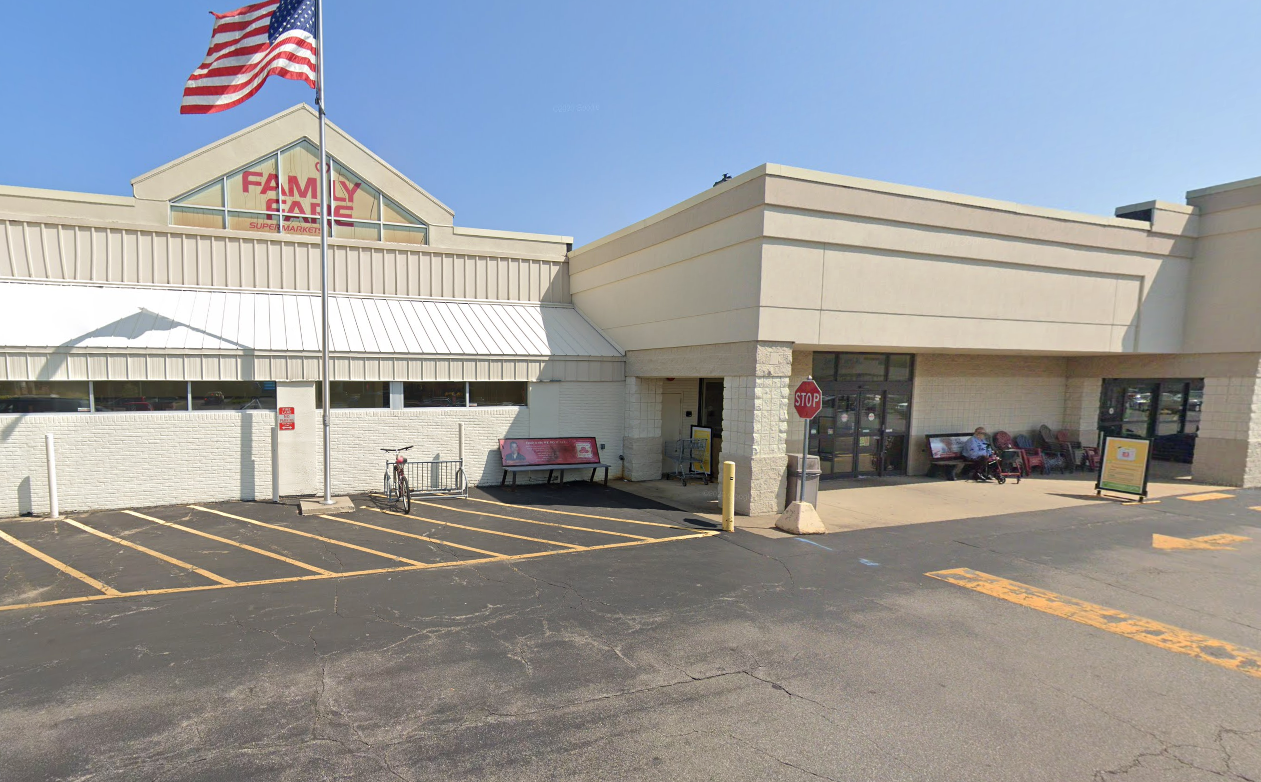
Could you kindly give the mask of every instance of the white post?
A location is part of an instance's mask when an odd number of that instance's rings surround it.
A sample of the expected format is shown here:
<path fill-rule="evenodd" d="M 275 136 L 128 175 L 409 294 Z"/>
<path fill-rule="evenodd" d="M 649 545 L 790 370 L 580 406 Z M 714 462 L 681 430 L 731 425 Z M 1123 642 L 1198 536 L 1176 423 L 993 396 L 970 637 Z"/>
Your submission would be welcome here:
<path fill-rule="evenodd" d="M 272 503 L 280 503 L 280 460 L 279 437 L 280 433 L 279 426 L 279 413 L 277 412 L 273 425 L 271 446 L 272 450 Z"/>
<path fill-rule="evenodd" d="M 55 439 L 53 433 L 46 433 L 46 440 L 47 465 L 50 505 L 50 519 L 60 519 L 56 474 L 55 449 Z"/>

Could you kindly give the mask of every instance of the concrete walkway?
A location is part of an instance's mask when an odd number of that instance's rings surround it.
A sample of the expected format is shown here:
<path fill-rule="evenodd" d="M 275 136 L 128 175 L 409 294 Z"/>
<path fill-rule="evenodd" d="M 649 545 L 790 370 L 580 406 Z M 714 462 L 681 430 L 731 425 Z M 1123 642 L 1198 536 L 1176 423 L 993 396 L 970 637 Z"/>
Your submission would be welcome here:
<path fill-rule="evenodd" d="M 829 533 L 1078 507 L 1128 501 L 1121 497 L 1095 497 L 1093 474 L 1078 473 L 1071 475 L 1032 476 L 1018 483 L 979 483 L 967 480 L 951 481 L 918 477 L 900 477 L 824 482 L 816 507 Z M 708 485 L 692 481 L 684 488 L 677 480 L 641 482 L 616 481 L 613 485 L 622 490 L 697 514 L 716 523 L 721 521 L 720 495 L 716 482 Z M 1230 491 L 1230 487 L 1196 483 L 1183 474 L 1185 465 L 1155 464 L 1149 487 L 1149 502 L 1175 496 L 1212 491 Z M 769 536 L 787 535 L 774 528 L 776 515 L 737 517 L 736 527 Z"/>

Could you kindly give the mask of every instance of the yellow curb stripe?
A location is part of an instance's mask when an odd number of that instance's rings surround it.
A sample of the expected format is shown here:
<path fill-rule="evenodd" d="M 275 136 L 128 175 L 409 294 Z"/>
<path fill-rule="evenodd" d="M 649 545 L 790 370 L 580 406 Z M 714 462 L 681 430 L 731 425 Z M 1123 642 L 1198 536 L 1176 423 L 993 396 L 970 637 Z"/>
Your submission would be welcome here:
<path fill-rule="evenodd" d="M 321 575 L 335 575 L 332 571 L 304 563 L 279 554 L 185 526 L 130 510 L 125 510 L 123 512 L 145 520 L 188 533 L 253 552 Z"/>
<path fill-rule="evenodd" d="M 8 542 L 23 551 L 39 559 L 60 571 L 81 581 L 102 592 L 107 596 L 118 596 L 122 593 L 62 562 L 34 548 L 0 530 L 0 538 Z"/>
<path fill-rule="evenodd" d="M 544 539 L 491 530 L 449 522 L 440 521 L 433 519 L 374 508 L 368 508 L 368 510 L 390 515 L 394 515 L 435 524 L 474 531 L 489 534 L 552 545 L 574 550 L 580 550 L 588 547 Z"/>
<path fill-rule="evenodd" d="M 927 576 L 1056 616 L 1120 635 L 1169 651 L 1191 656 L 1200 660 L 1261 678 L 1261 652 L 1239 646 L 1156 621 L 1130 615 L 1119 611 L 966 568 L 929 572 Z"/>
<path fill-rule="evenodd" d="M 238 520 L 263 527 L 276 530 L 367 553 L 415 566 L 426 566 L 423 563 L 395 555 L 314 534 L 291 529 L 281 526 L 259 521 L 245 517 L 195 505 L 189 505 L 190 508 L 203 511 Z"/>
<path fill-rule="evenodd" d="M 178 559 L 96 529 L 75 520 L 67 518 L 66 522 L 86 532 L 121 545 L 149 555 L 176 566 L 190 571 L 221 584 L 232 585 L 237 583 Z"/>
<path fill-rule="evenodd" d="M 1178 499 L 1195 502 L 1234 498 L 1235 495 L 1226 493 L 1214 492 L 1200 494 L 1183 496 L 1178 497 Z"/>
<path fill-rule="evenodd" d="M 436 544 L 474 552 L 494 557 L 502 557 L 506 555 L 490 551 L 445 541 L 416 534 L 370 524 L 350 519 L 321 514 L 322 518 L 398 535 L 417 539 Z"/>
<path fill-rule="evenodd" d="M 527 506 L 531 510 L 547 513 L 614 521 L 623 523 L 653 526 L 690 531 L 691 528 L 665 523 L 625 519 L 598 515 L 564 511 Z M 469 497 L 465 501 L 478 502 L 512 508 L 522 509 L 522 506 L 477 498 Z"/>
<path fill-rule="evenodd" d="M 563 549 L 476 559 L 390 568 L 383 568 L 340 573 L 326 572 L 322 574 L 240 582 L 234 584 L 133 591 L 125 593 L 117 592 L 96 596 L 79 597 L 12 605 L 0 605 L 0 612 L 32 608 L 39 608 L 127 597 L 162 595 L 242 587 L 279 584 L 353 577 L 451 567 L 456 567 L 504 561 L 511 561 L 574 553 L 580 551 L 640 546 L 719 535 L 718 531 L 701 531 L 693 534 L 639 541 L 629 541 L 575 549 Z"/>
<path fill-rule="evenodd" d="M 582 527 L 527 519 L 480 511 L 470 510 L 427 502 L 413 500 L 413 505 L 424 505 L 456 512 L 510 520 L 531 524 L 555 527 L 572 530 L 582 531 L 642 540 L 649 540 L 649 536 L 636 535 L 628 533 L 615 532 L 592 528 Z"/>

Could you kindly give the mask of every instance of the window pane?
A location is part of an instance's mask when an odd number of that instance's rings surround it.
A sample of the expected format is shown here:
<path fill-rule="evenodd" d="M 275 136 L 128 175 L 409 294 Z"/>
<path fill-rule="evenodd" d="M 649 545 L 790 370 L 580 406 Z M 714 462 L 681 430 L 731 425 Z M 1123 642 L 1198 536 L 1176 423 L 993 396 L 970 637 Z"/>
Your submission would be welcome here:
<path fill-rule="evenodd" d="M 269 157 L 227 177 L 227 208 L 264 212 L 278 212 L 280 208 L 279 182 L 277 175 L 277 165 L 275 155 Z"/>
<path fill-rule="evenodd" d="M 1201 383 L 1199 388 L 1196 388 L 1194 383 L 1188 394 L 1184 432 L 1189 433 L 1198 433 L 1201 418 L 1203 401 L 1203 388 Z"/>
<path fill-rule="evenodd" d="M 187 387 L 184 381 L 98 381 L 93 384 L 97 411 L 131 412 L 154 411 L 187 410 Z"/>
<path fill-rule="evenodd" d="M 16 382 L 0 382 L 0 413 L 79 412 L 86 412 L 90 410 L 88 383 L 71 381 L 59 382 L 45 382 L 20 381 Z"/>
<path fill-rule="evenodd" d="M 389 408 L 389 383 L 376 381 L 332 381 L 330 383 L 331 409 L 340 409 Z M 322 409 L 322 383 L 316 383 L 317 408 Z"/>
<path fill-rule="evenodd" d="M 333 236 L 338 238 L 374 241 L 380 241 L 380 226 L 376 223 L 351 222 L 346 221 L 334 221 Z M 314 227 L 318 232 L 318 224 Z"/>
<path fill-rule="evenodd" d="M 524 406 L 526 402 L 527 384 L 523 382 L 475 382 L 470 384 L 471 406 L 495 406 L 518 405 Z"/>
<path fill-rule="evenodd" d="M 888 379 L 891 381 L 903 381 L 911 379 L 911 371 L 912 355 L 894 355 L 889 357 L 889 374 Z"/>
<path fill-rule="evenodd" d="M 192 410 L 242 410 L 246 409 L 271 410 L 276 409 L 276 385 L 274 381 L 206 381 L 192 383 Z"/>
<path fill-rule="evenodd" d="M 1167 385 L 1162 384 L 1158 412 L 1156 431 L 1157 436 L 1179 433 L 1182 429 L 1181 424 L 1181 418 L 1186 386 L 1185 384 Z"/>
<path fill-rule="evenodd" d="M 213 211 L 201 209 L 195 209 L 176 207 L 171 207 L 171 224 L 177 226 L 224 229 L 224 216 L 222 211 Z"/>
<path fill-rule="evenodd" d="M 186 206 L 201 206 L 222 209 L 224 205 L 223 180 L 218 180 L 213 183 L 177 200 L 175 203 Z"/>
<path fill-rule="evenodd" d="M 423 407 L 465 407 L 465 383 L 461 382 L 407 382 L 403 384 L 403 404 L 404 408 Z"/>
<path fill-rule="evenodd" d="M 231 212 L 228 215 L 228 228 L 232 230 L 243 231 L 273 233 L 278 233 L 279 224 L 277 216 L 261 214 L 251 214 Z"/>
<path fill-rule="evenodd" d="M 886 356 L 881 354 L 838 354 L 838 380 L 885 380 Z"/>
<path fill-rule="evenodd" d="M 426 228 L 418 226 L 414 227 L 396 226 L 385 224 L 383 241 L 389 242 L 420 245 L 426 244 Z"/>
<path fill-rule="evenodd" d="M 366 221 L 380 221 L 380 211 L 379 194 L 375 189 L 353 174 L 334 162 L 333 172 L 334 176 L 332 204 L 334 218 Z"/>
<path fill-rule="evenodd" d="M 816 380 L 831 380 L 835 379 L 837 353 L 821 353 L 817 352 L 813 354 L 813 378 Z"/>
<path fill-rule="evenodd" d="M 404 210 L 388 198 L 383 197 L 383 220 L 386 222 L 418 225 L 422 224 L 420 220 Z"/>

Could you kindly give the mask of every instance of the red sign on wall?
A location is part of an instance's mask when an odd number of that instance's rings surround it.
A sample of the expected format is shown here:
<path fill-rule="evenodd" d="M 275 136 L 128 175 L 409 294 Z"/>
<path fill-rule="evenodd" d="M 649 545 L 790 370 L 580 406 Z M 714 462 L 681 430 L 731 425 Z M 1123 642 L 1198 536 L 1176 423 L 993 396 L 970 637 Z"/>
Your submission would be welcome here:
<path fill-rule="evenodd" d="M 804 419 L 812 419 L 819 414 L 822 408 L 822 395 L 819 387 L 812 379 L 808 378 L 797 387 L 794 396 L 794 406 L 798 415 Z"/>
<path fill-rule="evenodd" d="M 292 407 L 279 407 L 278 411 L 279 429 L 283 431 L 291 431 L 295 429 L 295 422 L 296 418 L 294 408 Z"/>

